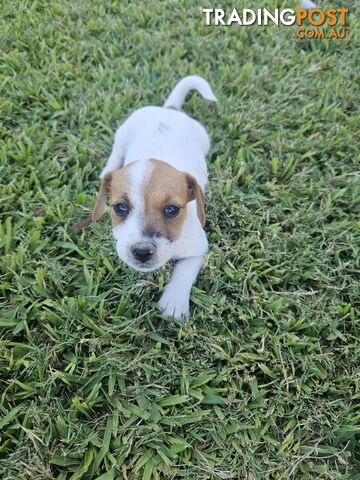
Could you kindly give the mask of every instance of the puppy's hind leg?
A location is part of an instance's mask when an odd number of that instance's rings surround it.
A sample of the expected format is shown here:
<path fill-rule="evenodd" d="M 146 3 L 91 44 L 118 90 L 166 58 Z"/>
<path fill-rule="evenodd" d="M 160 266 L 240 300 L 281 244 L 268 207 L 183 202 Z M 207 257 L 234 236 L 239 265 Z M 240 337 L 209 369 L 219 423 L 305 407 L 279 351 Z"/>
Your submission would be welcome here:
<path fill-rule="evenodd" d="M 179 323 L 185 320 L 189 315 L 189 305 L 190 293 L 192 285 L 196 279 L 203 263 L 203 256 L 191 257 L 178 260 L 173 271 L 171 278 L 164 291 L 158 303 L 159 308 L 161 309 L 165 317 L 169 316 Z"/>
<path fill-rule="evenodd" d="M 100 175 L 101 180 L 109 172 L 114 171 L 122 167 L 124 162 L 124 158 L 126 149 L 126 142 L 127 130 L 125 127 L 125 123 L 118 128 L 118 129 L 115 135 L 114 143 L 112 149 L 110 156 L 107 161 L 107 162 Z"/>

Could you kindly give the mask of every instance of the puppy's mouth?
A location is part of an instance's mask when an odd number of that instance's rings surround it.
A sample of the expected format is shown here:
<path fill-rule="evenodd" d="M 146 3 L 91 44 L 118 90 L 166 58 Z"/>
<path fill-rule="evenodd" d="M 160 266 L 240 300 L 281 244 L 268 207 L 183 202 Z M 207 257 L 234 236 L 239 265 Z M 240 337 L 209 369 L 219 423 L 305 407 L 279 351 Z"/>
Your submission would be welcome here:
<path fill-rule="evenodd" d="M 130 267 L 139 272 L 150 272 L 158 269 L 164 266 L 171 257 L 171 249 L 166 245 L 158 245 L 145 241 L 132 243 L 126 246 L 125 252 L 123 249 L 123 244 L 118 241 L 117 244 L 117 251 L 119 258 L 123 261 Z"/>
<path fill-rule="evenodd" d="M 152 263 L 143 263 L 131 261 L 127 260 L 126 263 L 132 268 L 137 271 L 144 272 L 148 272 L 153 271 L 161 267 L 162 266 L 161 264 L 150 262 Z"/>
<path fill-rule="evenodd" d="M 128 256 L 124 259 L 126 264 L 132 268 L 137 271 L 144 272 L 148 272 L 153 271 L 161 267 L 162 265 L 163 264 L 155 259 L 145 262 L 138 261 L 132 257 Z"/>
<path fill-rule="evenodd" d="M 148 272 L 153 271 L 159 268 L 160 268 L 161 265 L 149 265 L 139 264 L 135 265 L 133 264 L 130 266 L 136 270 L 142 272 Z"/>

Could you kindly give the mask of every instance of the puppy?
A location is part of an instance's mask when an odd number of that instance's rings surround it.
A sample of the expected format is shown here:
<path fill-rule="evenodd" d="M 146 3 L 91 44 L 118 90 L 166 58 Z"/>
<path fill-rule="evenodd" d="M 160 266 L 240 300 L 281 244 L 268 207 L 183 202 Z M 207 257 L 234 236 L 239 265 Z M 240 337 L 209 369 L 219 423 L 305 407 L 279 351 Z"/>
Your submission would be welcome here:
<path fill-rule="evenodd" d="M 205 223 L 204 192 L 208 176 L 205 158 L 208 152 L 210 144 L 207 132 L 201 124 L 184 113 L 179 111 L 189 90 L 197 90 L 206 100 L 217 101 L 207 81 L 198 76 L 190 76 L 180 80 L 162 107 L 148 106 L 136 110 L 117 130 L 111 154 L 100 176 L 102 182 L 92 217 L 96 222 L 104 212 L 107 197 L 110 197 L 112 225 L 118 256 L 127 264 L 138 271 L 147 272 L 160 268 L 170 260 L 176 261 L 171 278 L 164 290 L 158 304 L 164 316 L 170 316 L 179 322 L 189 316 L 189 301 L 191 288 L 203 263 L 203 256 L 209 245 L 203 227 Z"/>

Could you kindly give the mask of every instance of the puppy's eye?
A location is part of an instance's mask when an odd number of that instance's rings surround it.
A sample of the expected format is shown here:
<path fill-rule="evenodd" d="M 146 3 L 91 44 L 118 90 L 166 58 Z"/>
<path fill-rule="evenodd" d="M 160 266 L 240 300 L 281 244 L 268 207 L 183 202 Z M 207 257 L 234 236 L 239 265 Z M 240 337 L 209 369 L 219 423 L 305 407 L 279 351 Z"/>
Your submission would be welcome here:
<path fill-rule="evenodd" d="M 129 213 L 129 207 L 124 203 L 118 203 L 113 206 L 115 214 L 121 217 L 126 217 Z"/>
<path fill-rule="evenodd" d="M 173 205 L 167 205 L 164 209 L 163 211 L 165 216 L 169 218 L 172 218 L 178 215 L 180 211 L 180 207 Z"/>

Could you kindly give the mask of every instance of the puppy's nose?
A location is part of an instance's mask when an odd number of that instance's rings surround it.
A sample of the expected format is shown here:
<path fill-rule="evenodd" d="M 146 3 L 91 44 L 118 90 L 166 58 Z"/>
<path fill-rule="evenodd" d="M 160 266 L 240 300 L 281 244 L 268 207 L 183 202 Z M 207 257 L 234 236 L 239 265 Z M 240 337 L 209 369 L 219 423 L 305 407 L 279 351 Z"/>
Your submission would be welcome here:
<path fill-rule="evenodd" d="M 144 243 L 141 243 L 134 245 L 131 249 L 133 255 L 136 259 L 137 260 L 143 263 L 144 263 L 150 259 L 151 257 L 155 252 L 155 246 L 151 243 L 146 243 L 148 242 Z"/>

